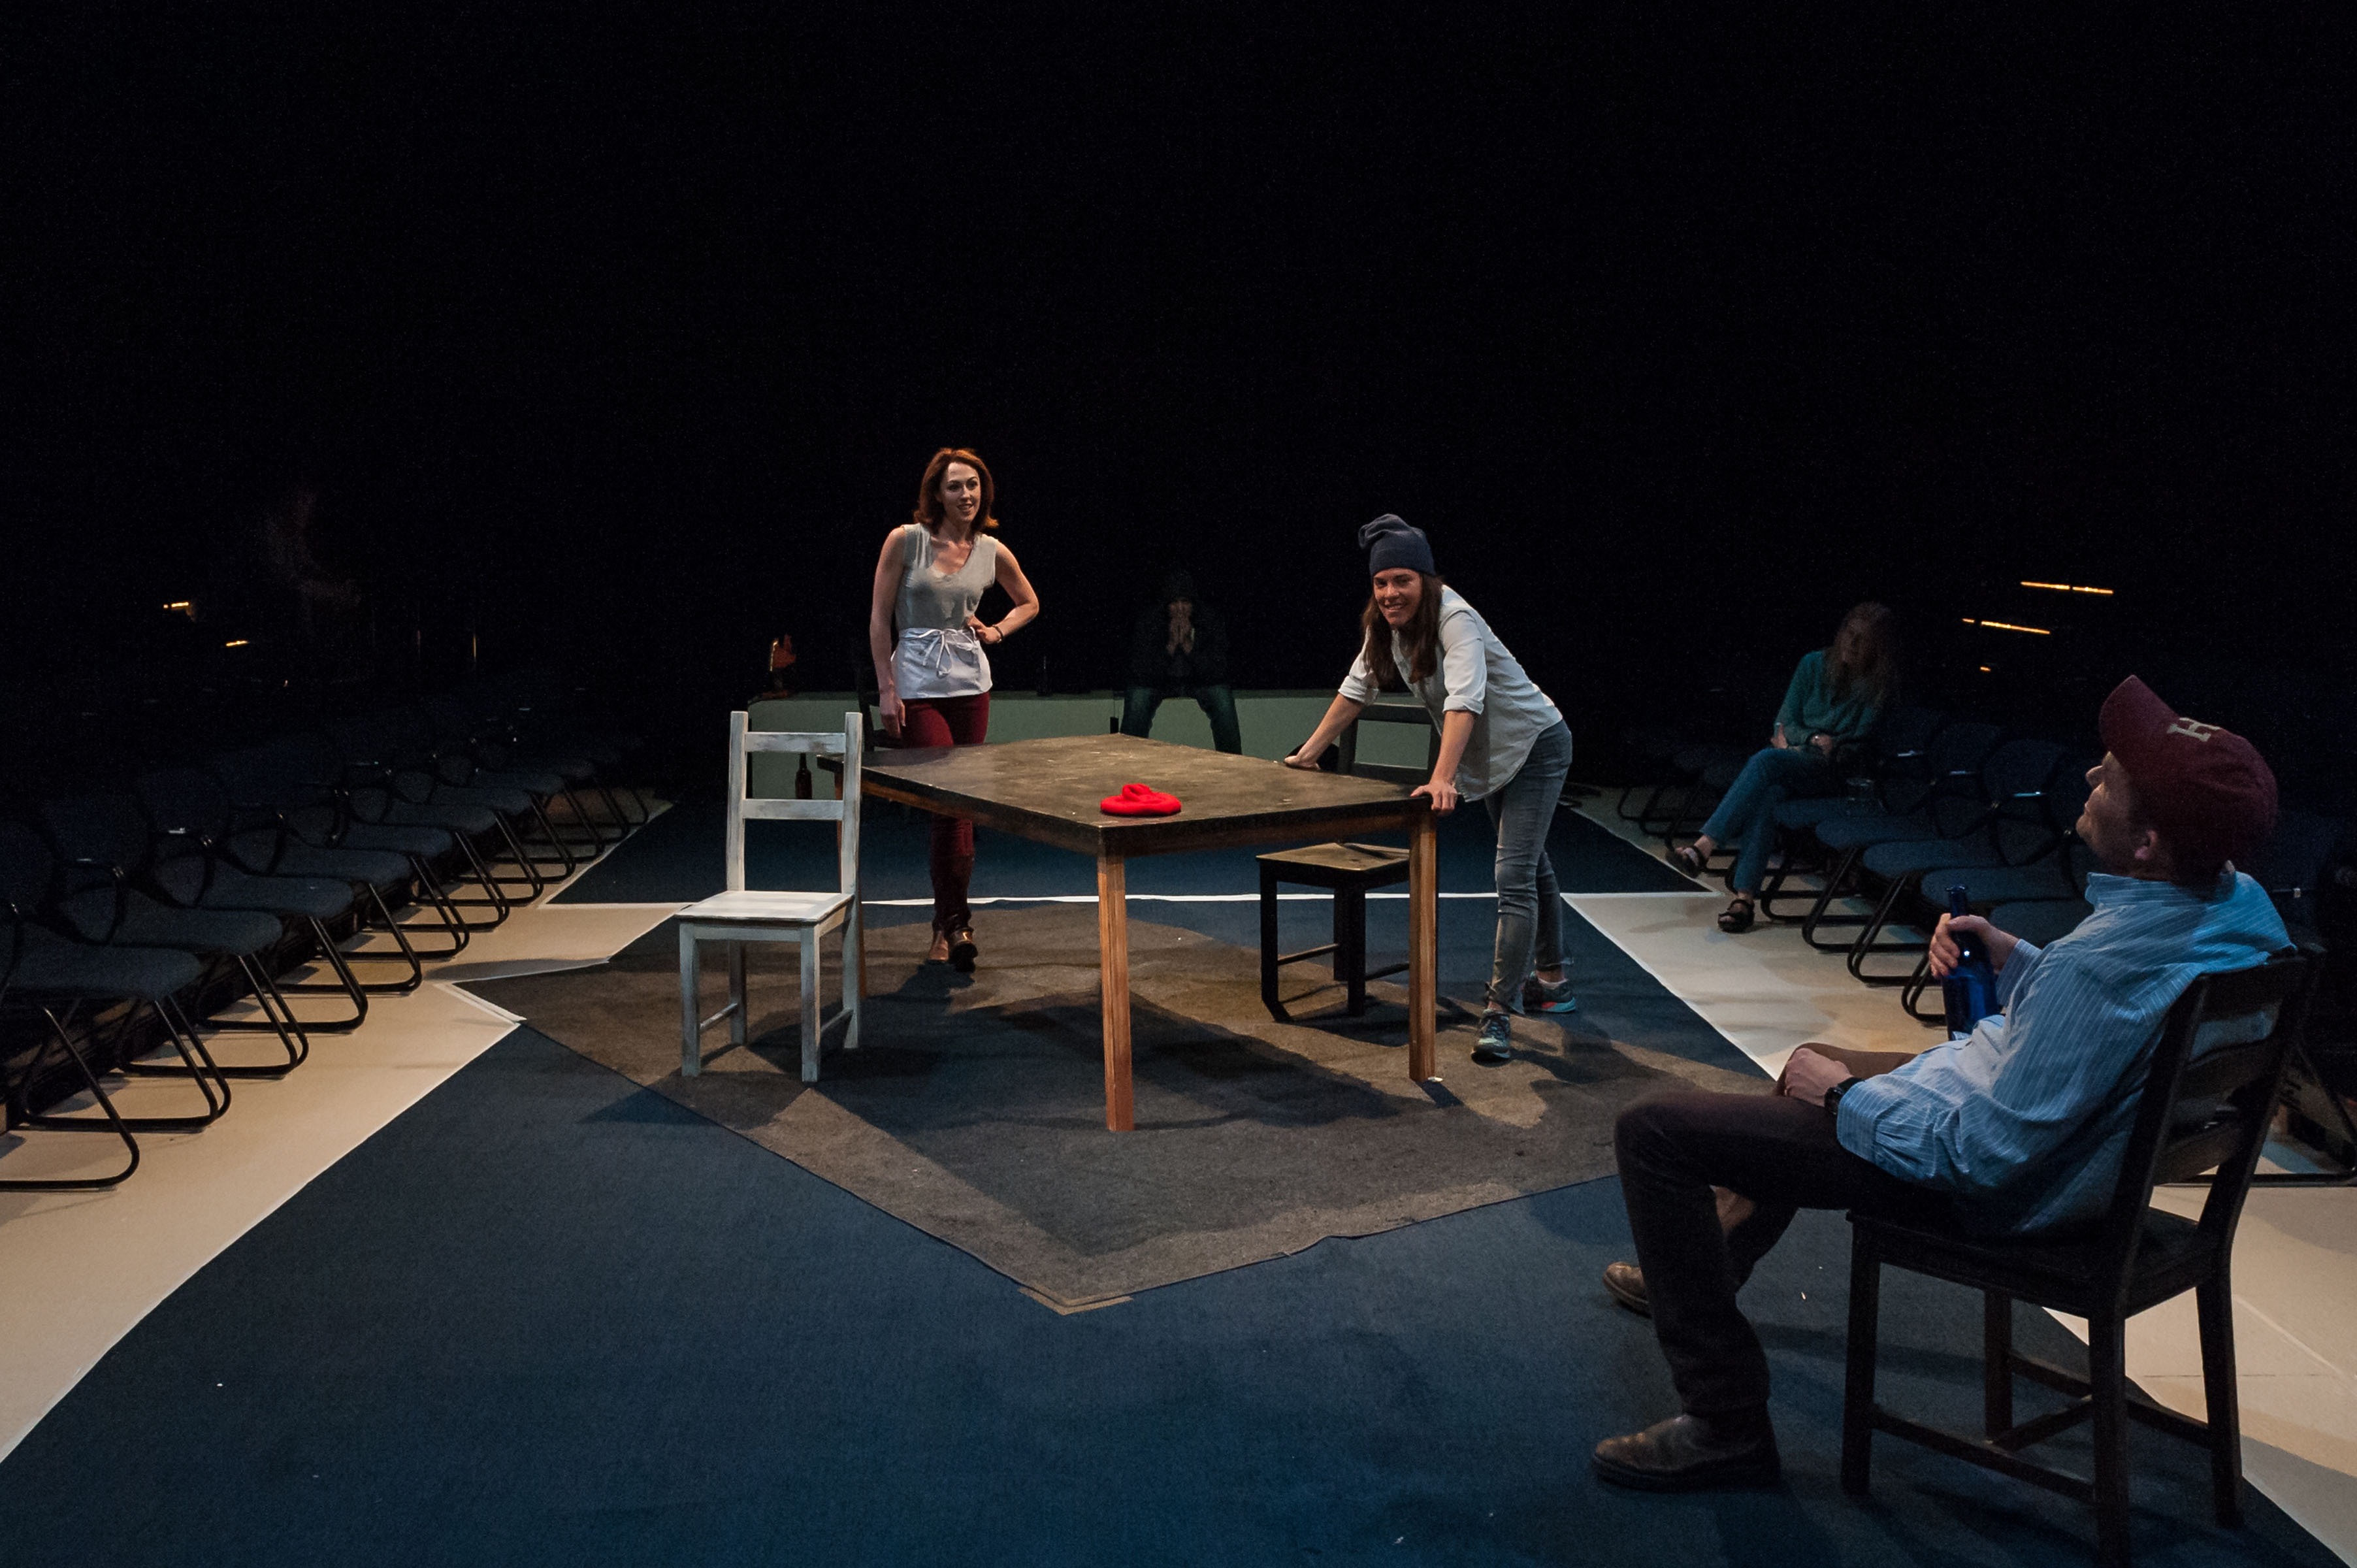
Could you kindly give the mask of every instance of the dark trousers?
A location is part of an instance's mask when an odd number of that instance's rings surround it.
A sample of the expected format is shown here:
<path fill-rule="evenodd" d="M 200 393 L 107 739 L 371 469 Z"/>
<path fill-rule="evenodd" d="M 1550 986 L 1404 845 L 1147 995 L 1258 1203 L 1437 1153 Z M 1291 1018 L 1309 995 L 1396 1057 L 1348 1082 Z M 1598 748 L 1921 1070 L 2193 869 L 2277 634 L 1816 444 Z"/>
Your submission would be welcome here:
<path fill-rule="evenodd" d="M 974 856 L 973 822 L 968 819 L 935 814 L 931 823 L 930 869 L 934 898 L 933 927 L 938 931 L 951 931 L 972 924 L 969 892 Z M 986 736 L 990 695 L 987 692 L 966 696 L 906 700 L 902 734 L 906 746 L 925 747 L 983 744 Z"/>
<path fill-rule="evenodd" d="M 1212 731 L 1216 750 L 1231 754 L 1241 754 L 1240 731 L 1232 687 L 1222 683 L 1161 690 L 1153 687 L 1132 685 L 1127 691 L 1121 733 L 1143 738 L 1149 737 L 1155 712 L 1166 697 L 1192 697 L 1206 714 Z"/>
<path fill-rule="evenodd" d="M 1707 1417 L 1759 1412 L 1769 1399 L 1769 1372 L 1758 1337 L 1736 1304 L 1737 1291 L 1803 1208 L 1859 1209 L 1897 1218 L 1921 1218 L 1947 1212 L 1946 1196 L 1900 1180 L 1838 1144 L 1832 1113 L 1775 1092 L 1734 1094 L 1688 1090 L 1641 1102 L 1621 1112 L 1616 1126 L 1616 1146 L 1625 1201 L 1656 1333 L 1685 1412 Z M 1713 1187 L 1727 1187 L 1755 1201 L 1754 1214 L 1730 1232 L 1721 1232 Z M 1861 1077 L 1905 1061 L 1904 1054 L 1840 1052 L 1813 1046 L 1821 1054 L 1845 1057 Z"/>

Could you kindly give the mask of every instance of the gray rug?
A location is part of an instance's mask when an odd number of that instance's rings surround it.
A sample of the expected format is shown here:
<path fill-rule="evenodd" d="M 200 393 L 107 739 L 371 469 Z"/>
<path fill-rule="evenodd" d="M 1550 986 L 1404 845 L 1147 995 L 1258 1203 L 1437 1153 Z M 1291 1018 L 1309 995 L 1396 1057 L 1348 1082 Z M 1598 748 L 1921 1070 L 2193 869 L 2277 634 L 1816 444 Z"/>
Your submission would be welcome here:
<path fill-rule="evenodd" d="M 1000 1271 L 1055 1306 L 1079 1306 L 1297 1251 L 1328 1236 L 1360 1236 L 1612 1173 L 1611 1121 L 1624 1105 L 1667 1086 L 1760 1090 L 1760 1078 L 1555 1020 L 1517 1020 L 1518 1059 L 1491 1069 L 1468 1062 L 1473 1020 L 1460 1009 L 1444 1011 L 1439 1084 L 1415 1086 L 1405 1076 L 1404 991 L 1378 982 L 1365 1019 L 1342 1016 L 1338 987 L 1301 996 L 1291 1026 L 1272 1021 L 1259 1001 L 1256 953 L 1183 928 L 1132 920 L 1135 1133 L 1104 1130 L 1092 906 L 1054 905 L 991 913 L 986 965 L 970 978 L 922 961 L 923 923 L 869 931 L 870 993 L 861 1050 L 829 1049 L 819 1085 L 800 1083 L 792 947 L 751 949 L 755 1040 L 738 1050 L 710 1030 L 699 1078 L 679 1075 L 677 965 L 669 927 L 597 968 L 471 983 L 468 988 L 577 1052 L 748 1138 Z M 717 965 L 705 972 L 705 1011 L 726 994 Z M 1306 964 L 1287 971 L 1289 994 L 1300 992 L 1317 972 Z"/>

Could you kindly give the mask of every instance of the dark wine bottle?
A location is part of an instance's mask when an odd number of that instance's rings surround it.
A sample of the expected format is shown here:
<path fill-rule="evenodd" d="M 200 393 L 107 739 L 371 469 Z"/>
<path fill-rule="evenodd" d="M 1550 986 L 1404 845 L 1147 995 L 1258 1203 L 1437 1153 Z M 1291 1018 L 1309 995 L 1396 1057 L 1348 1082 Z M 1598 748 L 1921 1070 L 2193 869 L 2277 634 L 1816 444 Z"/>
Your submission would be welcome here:
<path fill-rule="evenodd" d="M 1981 1020 L 1999 1011 L 1996 978 L 1984 942 L 1976 935 L 1950 926 L 1950 936 L 1959 949 L 1957 961 L 1942 982 L 1949 1038 L 1967 1037 Z M 1970 913 L 1966 887 L 1956 884 L 1949 888 L 1950 915 L 1960 918 Z"/>

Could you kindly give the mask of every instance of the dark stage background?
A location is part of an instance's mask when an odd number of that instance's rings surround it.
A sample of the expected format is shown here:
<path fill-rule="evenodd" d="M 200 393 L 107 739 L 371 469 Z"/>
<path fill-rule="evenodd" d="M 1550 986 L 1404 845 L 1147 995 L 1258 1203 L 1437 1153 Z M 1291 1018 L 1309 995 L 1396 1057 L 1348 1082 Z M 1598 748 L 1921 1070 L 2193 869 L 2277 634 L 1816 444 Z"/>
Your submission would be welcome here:
<path fill-rule="evenodd" d="M 1235 623 L 1243 684 L 1318 686 L 1340 673 L 1363 587 L 1355 525 L 1389 509 L 1430 530 L 1442 564 L 1571 713 L 1587 764 L 1609 766 L 1619 729 L 1726 685 L 1771 688 L 1857 597 L 1890 599 L 1911 622 L 1919 693 L 2069 727 L 2130 667 L 2187 707 L 2261 735 L 2309 788 L 2344 776 L 2350 585 L 2351 38 L 2341 16 L 2209 9 L 2141 17 L 2131 35 L 2052 13 L 1692 13 L 1654 6 L 1190 11 L 828 8 L 158 7 L 90 5 L 20 13 L 8 75 L 5 628 L 20 736 L 68 708 L 225 677 L 218 635 L 155 607 L 199 597 L 272 478 L 300 468 L 321 486 L 320 550 L 364 583 L 391 674 L 436 681 L 479 659 L 563 658 L 649 713 L 708 717 L 752 690 L 770 636 L 795 636 L 808 685 L 846 684 L 876 550 L 935 446 L 973 445 L 994 465 L 1006 531 L 1046 606 L 1001 665 L 1006 684 L 1114 685 L 1128 621 L 1161 565 L 1189 563 Z M 2009 587 L 2021 578 L 2115 587 L 2109 600 Z M 2047 627 L 2049 639 L 1964 627 L 1964 615 Z"/>

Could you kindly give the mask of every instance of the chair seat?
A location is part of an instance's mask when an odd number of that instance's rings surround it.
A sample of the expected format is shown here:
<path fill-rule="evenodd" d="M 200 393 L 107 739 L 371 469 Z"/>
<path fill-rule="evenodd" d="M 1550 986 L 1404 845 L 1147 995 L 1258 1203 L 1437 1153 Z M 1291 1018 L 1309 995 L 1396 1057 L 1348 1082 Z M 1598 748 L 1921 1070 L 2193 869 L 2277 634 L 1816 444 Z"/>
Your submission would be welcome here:
<path fill-rule="evenodd" d="M 382 890 L 392 889 L 407 879 L 411 867 L 404 855 L 384 851 L 346 847 L 322 848 L 296 842 L 280 845 L 274 833 L 266 830 L 239 836 L 231 846 L 250 865 L 268 864 L 266 875 L 282 877 L 333 879 L 354 883 L 366 883 Z"/>
<path fill-rule="evenodd" d="M 1975 1236 L 1953 1222 L 1890 1219 L 1853 1212 L 1852 1225 L 1873 1233 L 1883 1262 L 1985 1290 L 1994 1289 L 2025 1302 L 2083 1315 L 2104 1305 L 2088 1298 L 2100 1293 L 2103 1264 L 2093 1245 L 2083 1240 Z M 2126 1291 L 2126 1309 L 2131 1315 L 2190 1288 L 2211 1252 L 2197 1222 L 2157 1208 L 2147 1209 Z"/>
<path fill-rule="evenodd" d="M 555 772 L 520 768 L 499 769 L 480 769 L 472 774 L 464 788 L 479 789 L 511 790 L 544 799 L 556 795 L 564 789 L 566 780 Z"/>
<path fill-rule="evenodd" d="M 455 845 L 448 831 L 439 826 L 353 823 L 347 827 L 338 846 L 356 850 L 383 851 L 433 857 L 449 853 Z"/>
<path fill-rule="evenodd" d="M 1405 881 L 1409 875 L 1406 849 L 1345 843 L 1329 843 L 1257 855 L 1256 862 L 1273 868 L 1280 880 L 1331 887 L 1375 887 Z"/>
<path fill-rule="evenodd" d="M 153 879 L 184 908 L 195 907 L 210 910 L 242 910 L 327 919 L 340 917 L 352 906 L 352 893 L 345 883 L 307 876 L 266 876 L 251 875 L 225 865 L 214 865 L 208 880 L 205 867 L 188 857 L 156 867 Z"/>
<path fill-rule="evenodd" d="M 28 928 L 11 984 L 27 991 L 53 997 L 101 1000 L 132 997 L 149 1002 L 160 1001 L 193 984 L 203 973 L 199 961 L 186 952 L 146 947 L 88 947 Z"/>
<path fill-rule="evenodd" d="M 1840 794 L 1785 799 L 1774 807 L 1774 819 L 1779 828 L 1811 829 L 1823 822 L 1861 812 L 1862 809 L 1855 802 Z"/>
<path fill-rule="evenodd" d="M 1931 824 L 1919 815 L 1911 813 L 1832 817 L 1820 822 L 1813 828 L 1820 842 L 1832 850 L 1844 851 L 1888 843 L 1922 840 L 1934 835 Z"/>
<path fill-rule="evenodd" d="M 2060 862 L 2050 859 L 2026 865 L 2007 866 L 1967 866 L 1960 863 L 1945 863 L 1925 873 L 1921 883 L 1924 897 L 1944 904 L 1947 887 L 1959 880 L 1966 885 L 1969 896 L 1975 904 L 2007 903 L 2022 900 L 2077 899 L 2078 891 Z"/>
<path fill-rule="evenodd" d="M 247 957 L 269 950 L 284 937 L 285 929 L 276 915 L 256 911 L 185 909 L 165 905 L 135 893 L 124 902 L 121 925 L 110 931 L 115 907 L 112 891 L 93 890 L 59 900 L 59 910 L 86 940 L 141 948 L 172 949 L 188 952 L 218 952 Z"/>
<path fill-rule="evenodd" d="M 853 896 L 838 892 L 802 892 L 742 890 L 724 893 L 684 908 L 677 917 L 683 924 L 702 922 L 808 926 L 827 921 L 848 908 Z"/>
<path fill-rule="evenodd" d="M 1921 839 L 1878 843 L 1867 848 L 1863 856 L 1864 865 L 1876 875 L 1889 879 L 1904 878 L 1933 868 L 1952 867 L 1960 868 L 1995 867 L 2004 865 L 2002 851 L 1994 835 L 1984 830 L 1955 839 Z M 1944 886 L 1940 895 L 1944 901 Z"/>
<path fill-rule="evenodd" d="M 1987 918 L 2001 929 L 2042 948 L 2072 931 L 2092 912 L 2092 906 L 2083 897 L 2073 897 L 2065 898 L 2029 900 L 2004 904 L 1991 910 Z"/>
<path fill-rule="evenodd" d="M 490 806 L 469 801 L 438 799 L 431 803 L 414 802 L 404 799 L 381 797 L 361 807 L 363 821 L 351 831 L 356 833 L 363 827 L 422 827 L 471 834 L 490 833 L 498 825 L 498 815 Z"/>

